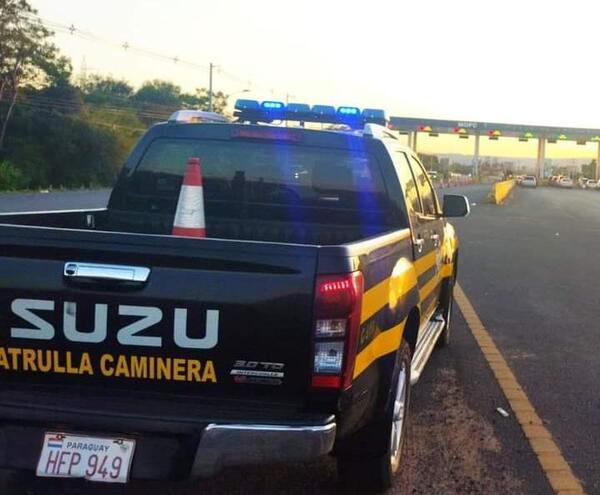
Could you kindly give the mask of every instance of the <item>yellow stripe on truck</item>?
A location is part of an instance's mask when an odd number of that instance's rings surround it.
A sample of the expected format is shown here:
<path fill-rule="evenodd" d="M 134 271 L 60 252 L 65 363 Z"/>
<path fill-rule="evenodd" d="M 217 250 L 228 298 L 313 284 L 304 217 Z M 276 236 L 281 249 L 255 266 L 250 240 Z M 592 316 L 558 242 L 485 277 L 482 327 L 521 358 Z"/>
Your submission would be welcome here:
<path fill-rule="evenodd" d="M 432 292 L 439 283 L 439 278 L 438 274 L 434 274 L 426 284 L 425 284 L 419 289 L 419 293 L 421 302 L 425 301 L 425 300 Z"/>
<path fill-rule="evenodd" d="M 361 315 L 361 323 L 363 323 L 387 305 L 391 308 L 395 308 L 399 300 L 417 285 L 417 277 L 414 269 L 414 265 L 406 258 L 400 258 L 396 264 L 390 276 L 364 293 Z"/>
<path fill-rule="evenodd" d="M 452 276 L 454 264 L 452 263 L 444 263 L 442 266 L 440 273 L 440 277 L 443 278 L 447 278 Z"/>
<path fill-rule="evenodd" d="M 376 313 L 387 304 L 390 287 L 390 278 L 386 278 L 381 282 L 371 288 L 364 293 L 361 314 L 361 323 L 363 323 Z"/>
<path fill-rule="evenodd" d="M 417 277 L 431 268 L 436 262 L 437 252 L 434 250 L 412 263 L 406 258 L 400 259 L 394 268 L 392 275 L 371 288 L 364 293 L 361 315 L 361 324 L 370 318 L 387 305 L 394 308 L 400 298 L 417 286 Z M 400 324 L 388 330 L 383 331 L 376 337 L 357 355 L 355 365 L 353 378 L 357 377 L 376 360 L 385 355 L 395 351 L 399 348 L 406 322 L 406 317 Z M 439 274 L 435 274 L 419 291 L 421 301 L 425 300 L 435 288 L 441 279 L 452 274 L 453 263 L 443 265 Z"/>
<path fill-rule="evenodd" d="M 405 326 L 407 320 L 406 317 L 403 321 L 394 327 L 381 333 L 366 346 L 356 357 L 353 379 L 355 379 L 376 360 L 385 355 L 395 351 L 399 348 Z"/>
<path fill-rule="evenodd" d="M 416 260 L 414 264 L 418 277 L 424 273 L 433 266 L 435 265 L 437 254 L 437 250 L 432 250 L 432 251 Z"/>

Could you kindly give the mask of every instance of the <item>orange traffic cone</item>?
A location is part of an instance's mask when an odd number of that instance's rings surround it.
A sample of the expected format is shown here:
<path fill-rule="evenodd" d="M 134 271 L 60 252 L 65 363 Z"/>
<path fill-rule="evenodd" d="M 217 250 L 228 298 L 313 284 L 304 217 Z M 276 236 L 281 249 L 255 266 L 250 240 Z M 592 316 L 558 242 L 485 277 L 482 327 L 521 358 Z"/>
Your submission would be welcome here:
<path fill-rule="evenodd" d="M 189 159 L 181 188 L 174 220 L 172 235 L 200 238 L 206 238 L 203 190 L 202 175 L 199 158 L 193 157 Z"/>

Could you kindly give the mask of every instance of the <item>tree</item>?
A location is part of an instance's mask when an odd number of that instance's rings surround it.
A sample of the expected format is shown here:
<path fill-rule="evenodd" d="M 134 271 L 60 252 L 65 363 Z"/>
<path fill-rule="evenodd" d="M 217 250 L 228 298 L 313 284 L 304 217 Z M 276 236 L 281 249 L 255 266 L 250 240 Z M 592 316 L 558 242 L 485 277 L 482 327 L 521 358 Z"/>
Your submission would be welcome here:
<path fill-rule="evenodd" d="M 227 106 L 228 100 L 228 95 L 224 94 L 225 93 L 219 91 L 213 93 L 213 111 L 223 114 Z M 198 101 L 197 105 L 199 109 L 207 111 L 209 110 L 209 101 L 208 90 L 205 88 L 199 88 L 196 90 L 196 94 Z"/>
<path fill-rule="evenodd" d="M 450 163 L 448 170 L 453 173 L 458 173 L 463 175 L 467 175 L 473 172 L 472 166 L 468 165 L 464 165 L 459 163 Z"/>
<path fill-rule="evenodd" d="M 136 92 L 131 98 L 138 112 L 138 116 L 147 126 L 157 121 L 165 120 L 175 111 L 182 107 L 182 93 L 180 87 L 167 81 L 157 80 L 145 82 Z"/>
<path fill-rule="evenodd" d="M 439 158 L 435 155 L 426 154 L 422 153 L 418 153 L 419 158 L 427 170 L 431 170 L 440 171 Z"/>
<path fill-rule="evenodd" d="M 37 16 L 37 11 L 33 9 L 27 0 L 0 0 L 0 150 L 3 150 L 6 131 L 14 109 L 19 92 L 24 85 L 34 84 L 44 77 L 51 78 L 60 78 L 67 63 L 66 59 L 57 57 L 57 48 L 47 40 L 52 33 L 45 28 Z"/>
<path fill-rule="evenodd" d="M 44 63 L 42 67 L 46 75 L 47 83 L 44 87 L 39 88 L 31 87 L 24 88 L 22 92 L 24 102 L 42 107 L 43 109 L 56 111 L 72 115 L 78 115 L 81 111 L 83 104 L 82 94 L 80 89 L 71 84 L 72 67 L 70 61 L 64 57 L 58 57 L 56 60 L 49 63 Z"/>
<path fill-rule="evenodd" d="M 584 164 L 581 166 L 581 170 L 584 177 L 588 178 L 592 178 L 596 177 L 596 159 L 594 159 L 588 164 Z"/>
<path fill-rule="evenodd" d="M 184 93 L 179 86 L 166 81 L 158 80 L 146 81 L 138 90 L 135 94 L 133 98 L 137 103 L 156 108 L 163 108 L 168 107 L 172 110 L 183 108 L 193 108 L 207 111 L 209 108 L 209 101 L 208 90 L 205 88 L 198 88 L 195 94 Z M 227 105 L 227 95 L 219 91 L 213 93 L 213 111 L 221 113 L 224 111 Z"/>
<path fill-rule="evenodd" d="M 167 81 L 157 80 L 145 82 L 137 91 L 134 96 L 133 99 L 137 102 L 145 104 L 154 105 L 177 107 L 180 105 L 182 93 L 180 87 Z"/>
<path fill-rule="evenodd" d="M 110 76 L 102 76 L 97 74 L 89 77 L 81 86 L 86 102 L 97 104 L 109 104 L 115 106 L 130 106 L 129 100 L 134 93 L 134 89 L 127 81 L 120 79 L 116 79 Z"/>

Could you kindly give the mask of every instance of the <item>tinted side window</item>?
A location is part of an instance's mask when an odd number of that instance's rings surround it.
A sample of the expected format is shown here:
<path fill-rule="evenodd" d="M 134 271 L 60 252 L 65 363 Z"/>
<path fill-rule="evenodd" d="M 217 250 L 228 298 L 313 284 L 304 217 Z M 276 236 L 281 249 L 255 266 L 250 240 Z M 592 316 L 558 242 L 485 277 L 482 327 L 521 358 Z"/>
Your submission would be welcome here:
<path fill-rule="evenodd" d="M 405 195 L 408 209 L 417 213 L 422 213 L 422 208 L 414 178 L 410 168 L 408 160 L 406 156 L 403 152 L 396 152 L 395 157 L 395 164 L 400 182 Z"/>
<path fill-rule="evenodd" d="M 411 155 L 410 160 L 411 166 L 417 185 L 418 190 L 420 195 L 423 207 L 423 213 L 427 215 L 435 215 L 438 213 L 437 208 L 435 194 L 425 171 L 420 163 Z"/>

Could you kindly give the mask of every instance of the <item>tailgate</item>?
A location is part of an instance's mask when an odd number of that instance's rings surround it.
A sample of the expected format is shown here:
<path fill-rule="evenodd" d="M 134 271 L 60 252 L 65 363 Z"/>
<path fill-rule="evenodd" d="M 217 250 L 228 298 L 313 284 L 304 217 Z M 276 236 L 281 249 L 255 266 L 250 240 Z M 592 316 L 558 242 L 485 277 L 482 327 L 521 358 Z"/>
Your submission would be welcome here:
<path fill-rule="evenodd" d="M 244 398 L 301 404 L 308 386 L 312 321 L 312 300 L 318 247 L 307 246 L 80 231 L 0 226 L 0 323 L 4 333 L 0 346 L 0 372 L 3 382 L 82 387 L 86 389 L 145 391 L 200 397 Z"/>

